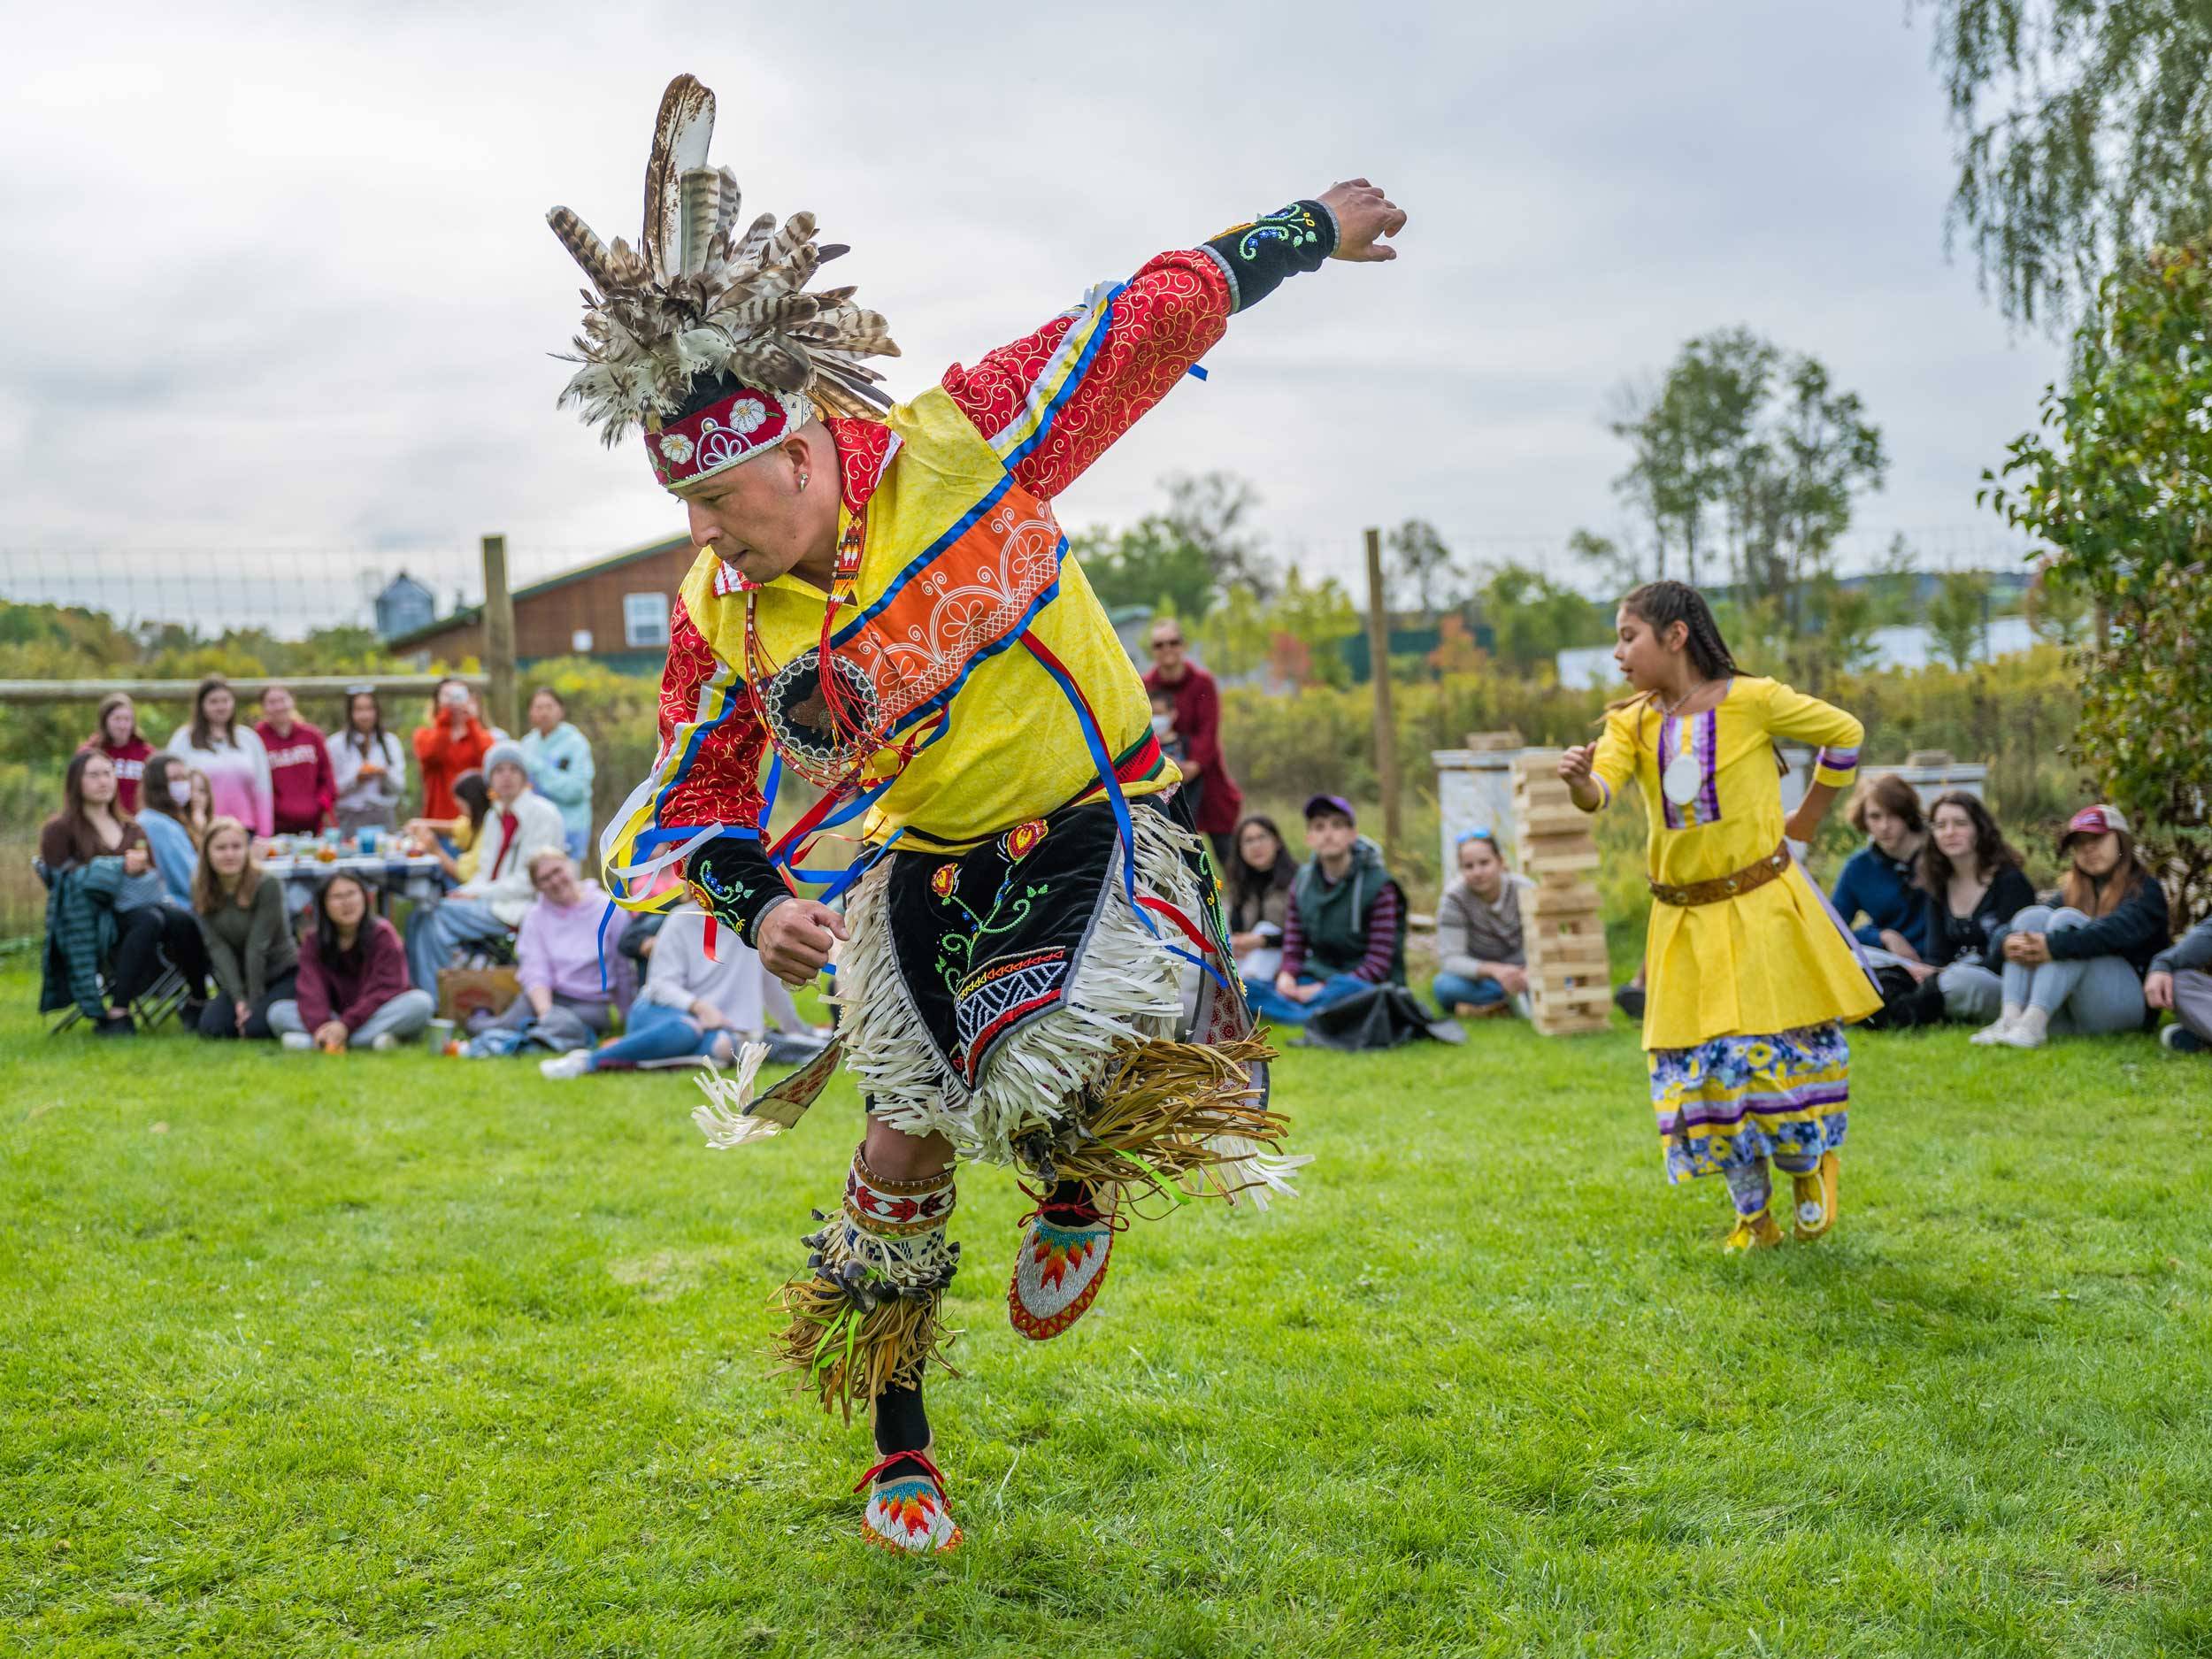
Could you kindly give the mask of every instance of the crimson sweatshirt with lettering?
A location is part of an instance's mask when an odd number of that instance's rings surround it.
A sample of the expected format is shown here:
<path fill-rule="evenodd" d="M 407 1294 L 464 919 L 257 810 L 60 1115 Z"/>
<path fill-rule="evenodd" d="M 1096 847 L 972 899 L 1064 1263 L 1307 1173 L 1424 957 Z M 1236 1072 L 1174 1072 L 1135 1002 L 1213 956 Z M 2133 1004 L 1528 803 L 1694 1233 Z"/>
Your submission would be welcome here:
<path fill-rule="evenodd" d="M 254 727 L 266 750 L 273 795 L 273 833 L 280 834 L 311 834 L 319 831 L 329 819 L 337 796 L 334 775 L 323 733 L 309 722 L 296 720 L 288 733 L 280 735 L 272 723 L 265 719 Z"/>

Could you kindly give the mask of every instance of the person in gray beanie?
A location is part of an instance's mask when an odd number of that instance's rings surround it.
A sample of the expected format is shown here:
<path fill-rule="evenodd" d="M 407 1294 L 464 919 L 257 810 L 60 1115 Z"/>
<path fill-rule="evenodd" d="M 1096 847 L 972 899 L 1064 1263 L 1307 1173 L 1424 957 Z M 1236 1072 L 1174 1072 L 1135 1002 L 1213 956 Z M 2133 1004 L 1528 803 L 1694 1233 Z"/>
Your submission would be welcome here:
<path fill-rule="evenodd" d="M 452 964 L 456 955 L 470 943 L 511 935 L 535 898 L 528 865 L 536 853 L 548 849 L 565 850 L 565 829 L 558 807 L 531 791 L 526 758 L 519 744 L 503 738 L 485 752 L 484 769 L 492 803 L 472 846 L 473 871 L 442 901 L 418 905 L 409 925 L 407 945 L 411 975 L 416 987 L 435 993 L 438 972 Z"/>

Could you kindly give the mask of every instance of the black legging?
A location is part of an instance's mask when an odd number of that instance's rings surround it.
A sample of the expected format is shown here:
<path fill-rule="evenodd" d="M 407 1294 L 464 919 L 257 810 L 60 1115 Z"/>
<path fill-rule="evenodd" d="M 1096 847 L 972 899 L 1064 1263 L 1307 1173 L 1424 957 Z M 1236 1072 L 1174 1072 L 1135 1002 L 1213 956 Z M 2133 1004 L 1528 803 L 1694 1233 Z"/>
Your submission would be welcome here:
<path fill-rule="evenodd" d="M 218 1040 L 242 1037 L 252 1040 L 266 1040 L 275 1035 L 266 1019 L 270 1007 L 278 1001 L 296 1000 L 296 969 L 288 969 L 265 987 L 262 995 L 249 1005 L 249 1017 L 242 1033 L 237 1026 L 234 1002 L 219 990 L 202 1011 L 198 1029 L 201 1037 Z"/>
<path fill-rule="evenodd" d="M 151 905 L 124 911 L 118 914 L 118 933 L 112 956 L 110 995 L 111 1005 L 125 1009 L 150 988 L 161 974 L 165 958 L 184 976 L 189 997 L 203 995 L 211 965 L 204 938 L 192 915 L 170 905 Z"/>

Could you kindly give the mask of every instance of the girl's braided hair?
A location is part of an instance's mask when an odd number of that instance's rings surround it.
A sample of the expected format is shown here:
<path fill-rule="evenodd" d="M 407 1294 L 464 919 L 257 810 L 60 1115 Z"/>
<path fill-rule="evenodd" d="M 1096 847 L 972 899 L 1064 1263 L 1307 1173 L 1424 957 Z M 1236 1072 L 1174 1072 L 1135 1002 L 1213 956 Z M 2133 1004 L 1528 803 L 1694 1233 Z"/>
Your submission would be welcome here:
<path fill-rule="evenodd" d="M 1699 590 L 1688 583 L 1663 579 L 1640 584 L 1621 599 L 1618 608 L 1642 619 L 1655 634 L 1663 634 L 1677 622 L 1686 625 L 1685 649 L 1697 672 L 1708 680 L 1731 680 L 1743 673 L 1719 628 L 1709 603 Z M 1609 704 L 1607 712 L 1627 708 L 1636 710 L 1632 726 L 1637 745 L 1640 748 L 1644 709 L 1655 704 L 1655 693 L 1640 692 Z M 1777 768 L 1786 773 L 1787 765 L 1776 748 Z"/>

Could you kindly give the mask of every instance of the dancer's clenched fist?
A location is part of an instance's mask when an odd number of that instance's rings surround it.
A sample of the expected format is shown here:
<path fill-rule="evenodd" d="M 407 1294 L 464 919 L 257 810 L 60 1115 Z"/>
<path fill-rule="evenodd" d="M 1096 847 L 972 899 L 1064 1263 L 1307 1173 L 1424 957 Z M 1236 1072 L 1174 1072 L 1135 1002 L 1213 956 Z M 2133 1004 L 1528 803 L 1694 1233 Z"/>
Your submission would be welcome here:
<path fill-rule="evenodd" d="M 816 901 L 794 899 L 776 904 L 762 917 L 757 929 L 757 949 L 766 969 L 790 986 L 799 986 L 820 972 L 828 961 L 834 943 L 849 937 L 844 920 L 834 910 Z"/>

